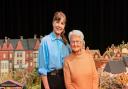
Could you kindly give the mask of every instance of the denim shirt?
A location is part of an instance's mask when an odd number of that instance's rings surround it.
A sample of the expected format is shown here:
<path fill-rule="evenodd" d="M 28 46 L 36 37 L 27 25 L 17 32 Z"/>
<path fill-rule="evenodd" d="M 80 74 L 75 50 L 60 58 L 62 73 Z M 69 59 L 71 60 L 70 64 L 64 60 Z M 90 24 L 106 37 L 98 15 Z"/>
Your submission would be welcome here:
<path fill-rule="evenodd" d="M 39 49 L 38 62 L 38 73 L 41 75 L 47 75 L 47 73 L 52 71 L 56 69 L 62 69 L 64 60 L 65 57 L 69 55 L 70 51 L 70 48 L 68 44 L 66 45 L 64 44 L 62 38 L 60 37 L 61 38 L 56 38 L 55 34 L 53 33 L 55 32 L 51 32 L 50 34 L 42 38 Z"/>

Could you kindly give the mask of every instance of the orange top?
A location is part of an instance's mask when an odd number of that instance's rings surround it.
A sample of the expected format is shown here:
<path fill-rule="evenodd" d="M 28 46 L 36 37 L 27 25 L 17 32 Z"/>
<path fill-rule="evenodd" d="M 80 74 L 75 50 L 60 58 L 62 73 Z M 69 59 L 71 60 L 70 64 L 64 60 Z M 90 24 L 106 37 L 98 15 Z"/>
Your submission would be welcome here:
<path fill-rule="evenodd" d="M 83 54 L 77 55 L 73 54 L 73 53 L 69 55 L 69 56 L 65 58 L 64 65 L 64 75 L 66 87 L 66 89 L 98 89 L 98 73 L 97 73 L 93 58 L 93 56 L 89 53 L 85 51 L 83 52 L 81 53 Z"/>

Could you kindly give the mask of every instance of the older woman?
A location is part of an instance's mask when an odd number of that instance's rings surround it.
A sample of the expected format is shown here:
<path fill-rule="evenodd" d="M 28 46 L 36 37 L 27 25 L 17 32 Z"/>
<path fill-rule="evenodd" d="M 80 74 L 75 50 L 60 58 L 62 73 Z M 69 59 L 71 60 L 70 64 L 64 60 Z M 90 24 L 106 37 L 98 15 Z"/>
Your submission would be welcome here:
<path fill-rule="evenodd" d="M 91 54 L 87 51 L 85 50 L 83 46 L 84 42 L 84 36 L 82 32 L 78 30 L 74 30 L 69 33 L 69 39 L 72 52 L 70 55 L 65 58 L 64 63 L 64 77 L 65 81 L 66 89 L 98 89 L 98 76 L 95 65 L 94 63 L 92 54 Z"/>

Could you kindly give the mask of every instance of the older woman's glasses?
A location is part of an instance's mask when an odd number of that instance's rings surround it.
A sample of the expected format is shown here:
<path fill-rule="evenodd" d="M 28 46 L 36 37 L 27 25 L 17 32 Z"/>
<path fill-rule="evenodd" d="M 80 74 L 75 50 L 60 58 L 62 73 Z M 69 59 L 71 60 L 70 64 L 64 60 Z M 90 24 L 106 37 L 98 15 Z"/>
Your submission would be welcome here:
<path fill-rule="evenodd" d="M 81 41 L 70 41 L 71 44 L 81 44 Z"/>

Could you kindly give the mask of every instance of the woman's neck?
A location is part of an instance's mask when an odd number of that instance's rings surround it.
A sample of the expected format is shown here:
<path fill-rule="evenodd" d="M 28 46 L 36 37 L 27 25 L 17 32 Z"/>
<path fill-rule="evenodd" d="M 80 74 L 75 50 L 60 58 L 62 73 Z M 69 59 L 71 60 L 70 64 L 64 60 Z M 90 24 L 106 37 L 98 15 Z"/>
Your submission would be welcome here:
<path fill-rule="evenodd" d="M 56 37 L 56 38 L 60 38 L 62 36 L 60 34 L 56 34 L 54 31 L 54 33 Z"/>
<path fill-rule="evenodd" d="M 80 55 L 84 52 L 82 51 L 86 51 L 83 49 L 79 49 L 81 50 L 74 52 L 75 51 L 71 52 L 76 55 Z"/>

